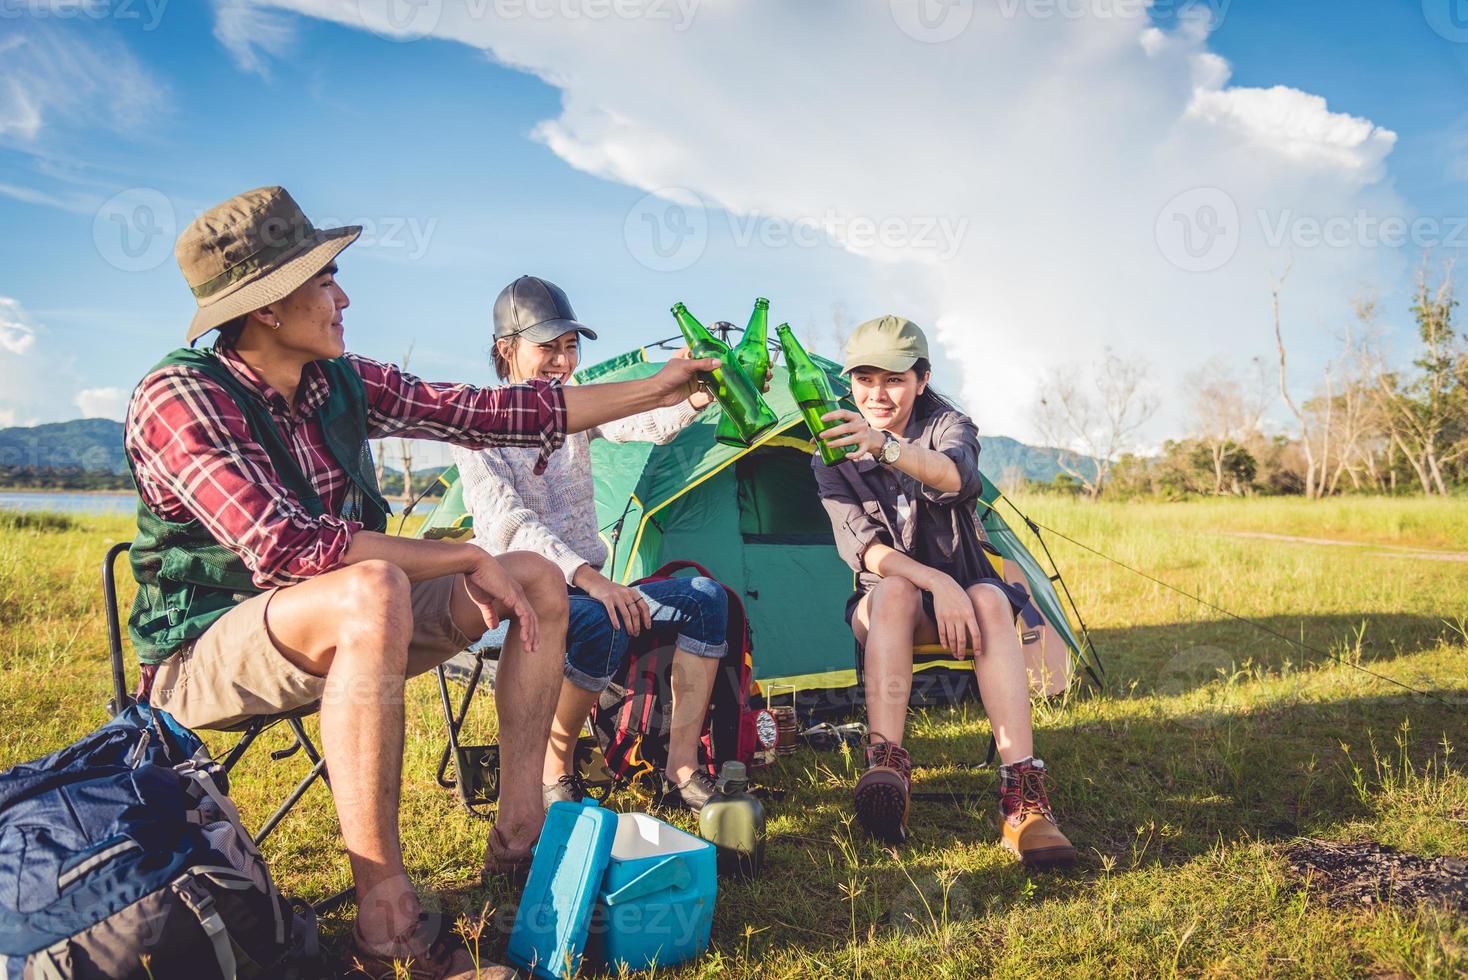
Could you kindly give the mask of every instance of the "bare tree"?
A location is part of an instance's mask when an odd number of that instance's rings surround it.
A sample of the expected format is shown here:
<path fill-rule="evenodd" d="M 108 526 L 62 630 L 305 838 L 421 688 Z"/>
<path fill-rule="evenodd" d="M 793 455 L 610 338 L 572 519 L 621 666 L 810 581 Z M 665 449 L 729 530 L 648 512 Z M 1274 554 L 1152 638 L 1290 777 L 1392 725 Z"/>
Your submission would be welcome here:
<path fill-rule="evenodd" d="M 1259 430 L 1261 419 L 1269 404 L 1269 393 L 1262 360 L 1256 357 L 1250 361 L 1250 370 L 1241 376 L 1220 359 L 1215 358 L 1188 376 L 1186 383 L 1195 437 L 1208 451 L 1214 474 L 1213 494 L 1222 494 L 1230 490 L 1225 485 L 1228 476 L 1225 466 L 1231 449 L 1239 446 Z M 1240 489 L 1234 479 L 1232 492 L 1239 493 Z"/>
<path fill-rule="evenodd" d="M 1464 357 L 1451 319 L 1456 304 L 1452 286 L 1453 262 L 1446 262 L 1439 282 L 1432 284 L 1425 259 L 1419 271 L 1412 309 L 1423 346 L 1422 354 L 1414 362 L 1422 374 L 1409 382 L 1387 366 L 1379 351 L 1375 354 L 1374 394 L 1385 418 L 1392 442 L 1412 468 L 1424 493 L 1447 495 L 1443 469 L 1468 452 L 1468 445 L 1452 429 L 1463 426 L 1464 394 L 1462 376 Z"/>
<path fill-rule="evenodd" d="M 399 440 L 399 445 L 403 474 L 403 499 L 411 502 L 413 495 L 412 454 L 412 440 L 404 438 Z M 402 371 L 407 372 L 415 341 L 410 343 L 401 360 Z"/>
<path fill-rule="evenodd" d="M 1072 365 L 1051 370 L 1033 413 L 1034 423 L 1046 442 L 1060 450 L 1055 459 L 1062 470 L 1080 482 L 1091 500 L 1100 496 L 1111 468 L 1117 457 L 1130 446 L 1139 430 L 1153 416 L 1159 403 L 1147 386 L 1148 366 L 1140 360 L 1126 360 L 1108 349 L 1091 373 L 1090 392 L 1084 384 L 1081 371 Z"/>
<path fill-rule="evenodd" d="M 1279 390 L 1283 399 L 1298 423 L 1300 432 L 1299 439 L 1305 459 L 1306 467 L 1304 492 L 1307 499 L 1317 499 L 1321 494 L 1321 477 L 1322 463 L 1317 458 L 1315 448 L 1315 430 L 1308 416 L 1290 395 L 1287 379 L 1286 350 L 1282 336 L 1280 309 L 1280 294 L 1294 264 L 1292 260 L 1277 278 L 1271 277 L 1270 291 L 1274 330 L 1277 345 L 1279 369 Z M 1328 390 L 1330 383 L 1330 370 L 1328 364 L 1325 371 L 1325 383 Z"/>
<path fill-rule="evenodd" d="M 838 361 L 841 359 L 854 324 L 848 313 L 847 307 L 844 301 L 838 300 L 833 302 L 830 311 L 832 327 L 832 335 L 834 343 L 831 356 Z"/>

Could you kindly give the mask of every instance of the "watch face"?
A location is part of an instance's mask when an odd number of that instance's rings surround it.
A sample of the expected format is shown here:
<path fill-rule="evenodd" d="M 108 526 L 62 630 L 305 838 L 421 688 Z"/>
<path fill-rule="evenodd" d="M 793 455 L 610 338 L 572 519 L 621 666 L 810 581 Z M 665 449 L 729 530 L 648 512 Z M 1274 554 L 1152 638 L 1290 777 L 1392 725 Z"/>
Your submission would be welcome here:
<path fill-rule="evenodd" d="M 762 710 L 757 712 L 755 717 L 757 737 L 761 746 L 768 749 L 774 747 L 778 741 L 778 730 L 776 720 L 768 710 Z"/>

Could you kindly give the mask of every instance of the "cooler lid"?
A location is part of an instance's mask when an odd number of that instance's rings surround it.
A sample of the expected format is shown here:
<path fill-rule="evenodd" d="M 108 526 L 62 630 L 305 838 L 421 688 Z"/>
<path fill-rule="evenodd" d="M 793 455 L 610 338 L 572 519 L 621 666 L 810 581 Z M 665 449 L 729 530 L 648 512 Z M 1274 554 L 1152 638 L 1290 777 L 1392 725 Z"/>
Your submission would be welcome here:
<path fill-rule="evenodd" d="M 557 802 L 548 811 L 513 927 L 507 955 L 512 962 L 542 978 L 562 978 L 576 975 L 587 939 L 592 912 L 609 862 L 617 826 L 617 813 L 601 808 L 589 798 L 582 804 Z"/>

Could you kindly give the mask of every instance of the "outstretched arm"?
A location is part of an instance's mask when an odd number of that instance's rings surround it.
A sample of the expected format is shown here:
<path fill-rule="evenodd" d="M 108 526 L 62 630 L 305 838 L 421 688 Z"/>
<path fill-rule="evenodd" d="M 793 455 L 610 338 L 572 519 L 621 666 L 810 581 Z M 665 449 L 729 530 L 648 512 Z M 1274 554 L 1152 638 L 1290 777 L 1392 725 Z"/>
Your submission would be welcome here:
<path fill-rule="evenodd" d="M 698 373 L 716 370 L 720 365 L 717 359 L 690 359 L 679 358 L 668 361 L 653 377 L 633 381 L 567 386 L 564 390 L 567 419 L 566 432 L 579 432 L 608 422 L 655 409 L 674 405 L 689 398 L 698 387 Z"/>

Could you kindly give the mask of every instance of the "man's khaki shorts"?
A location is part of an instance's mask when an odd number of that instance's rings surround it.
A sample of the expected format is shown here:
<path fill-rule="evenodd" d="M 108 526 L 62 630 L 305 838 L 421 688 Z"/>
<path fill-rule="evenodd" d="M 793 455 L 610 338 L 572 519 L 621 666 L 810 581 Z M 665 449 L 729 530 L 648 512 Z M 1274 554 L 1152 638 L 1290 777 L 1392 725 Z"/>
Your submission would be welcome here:
<path fill-rule="evenodd" d="M 293 665 L 274 646 L 267 628 L 267 610 L 275 589 L 248 599 L 226 613 L 195 641 L 159 664 L 149 700 L 190 728 L 221 729 L 234 728 L 254 716 L 283 713 L 307 706 L 321 699 L 328 680 Z M 450 604 L 457 576 L 449 575 L 412 584 L 411 604 L 414 626 L 409 648 L 409 658 L 441 662 L 472 643 L 451 621 Z"/>

